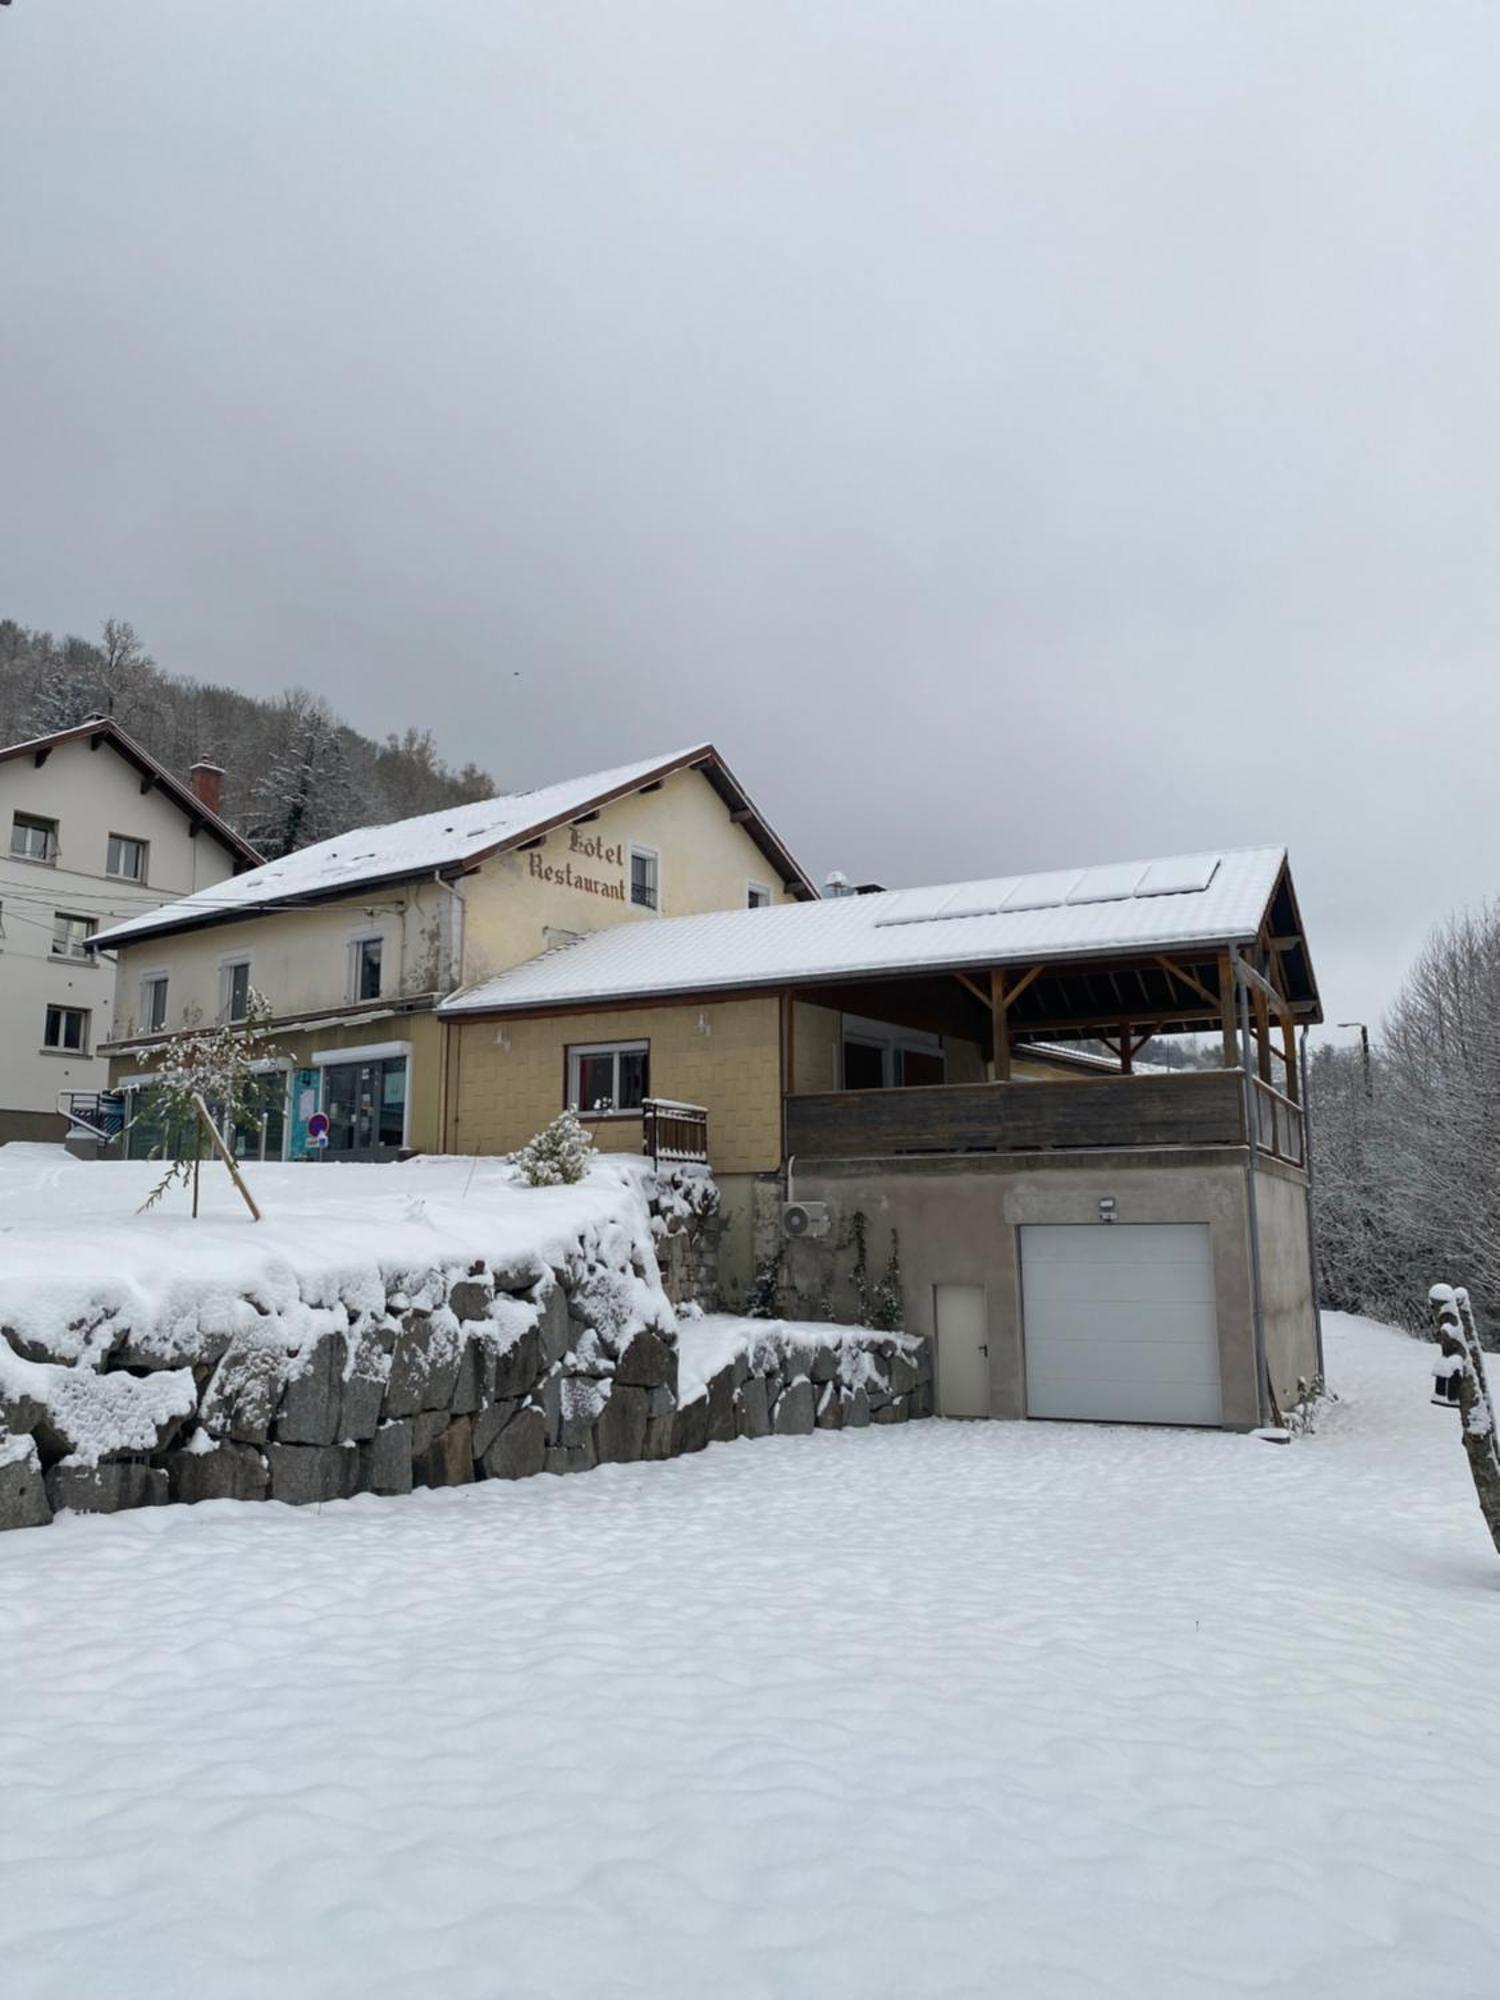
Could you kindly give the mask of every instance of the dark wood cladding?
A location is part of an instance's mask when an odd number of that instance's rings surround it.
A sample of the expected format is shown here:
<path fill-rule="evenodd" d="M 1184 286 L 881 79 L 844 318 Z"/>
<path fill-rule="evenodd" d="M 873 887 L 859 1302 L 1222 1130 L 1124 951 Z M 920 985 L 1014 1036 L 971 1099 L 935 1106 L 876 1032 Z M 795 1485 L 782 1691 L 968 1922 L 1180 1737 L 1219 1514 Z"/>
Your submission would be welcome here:
<path fill-rule="evenodd" d="M 789 1096 L 786 1102 L 787 1153 L 800 1157 L 855 1158 L 920 1153 L 1233 1145 L 1244 1144 L 1243 1082 L 1239 1072 L 1203 1071 L 1171 1076 L 1117 1077 L 1060 1082 L 989 1083 Z"/>

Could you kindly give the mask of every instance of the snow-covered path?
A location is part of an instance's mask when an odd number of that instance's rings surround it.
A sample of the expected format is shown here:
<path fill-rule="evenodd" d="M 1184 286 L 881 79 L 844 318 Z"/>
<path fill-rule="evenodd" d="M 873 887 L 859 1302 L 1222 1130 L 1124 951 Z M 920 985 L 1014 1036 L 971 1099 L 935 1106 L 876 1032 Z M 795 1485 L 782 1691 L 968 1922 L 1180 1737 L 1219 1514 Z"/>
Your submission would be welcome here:
<path fill-rule="evenodd" d="M 329 1506 L 166 1509 L 0 1537 L 0 1986 L 10 2000 L 239 2000 L 239 1996 L 672 1996 L 1007 1995 L 1009 2000 L 1195 2000 L 1226 1993 L 1394 2000 L 1500 1991 L 1500 1905 L 1464 1895 L 1500 1858 L 1500 1579 L 1447 1415 L 1426 1403 L 1429 1349 L 1361 1322 L 1330 1320 L 1331 1369 L 1345 1397 L 1315 1438 L 1284 1448 L 1229 1436 L 1056 1426 L 928 1424 L 722 1446 L 687 1461 Z"/>

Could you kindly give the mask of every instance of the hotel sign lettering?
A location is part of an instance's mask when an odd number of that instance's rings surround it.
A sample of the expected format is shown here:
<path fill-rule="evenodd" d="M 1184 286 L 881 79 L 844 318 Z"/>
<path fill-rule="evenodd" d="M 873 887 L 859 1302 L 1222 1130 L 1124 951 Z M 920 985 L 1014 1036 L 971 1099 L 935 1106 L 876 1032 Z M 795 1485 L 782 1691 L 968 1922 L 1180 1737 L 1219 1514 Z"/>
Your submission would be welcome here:
<path fill-rule="evenodd" d="M 598 834 L 587 836 L 574 826 L 571 830 L 569 858 L 560 864 L 545 861 L 540 850 L 534 848 L 526 856 L 531 877 L 549 884 L 581 891 L 612 901 L 625 902 L 626 887 L 623 874 L 616 881 L 574 866 L 573 856 L 602 867 L 624 870 L 624 848 L 621 843 L 609 844 Z"/>

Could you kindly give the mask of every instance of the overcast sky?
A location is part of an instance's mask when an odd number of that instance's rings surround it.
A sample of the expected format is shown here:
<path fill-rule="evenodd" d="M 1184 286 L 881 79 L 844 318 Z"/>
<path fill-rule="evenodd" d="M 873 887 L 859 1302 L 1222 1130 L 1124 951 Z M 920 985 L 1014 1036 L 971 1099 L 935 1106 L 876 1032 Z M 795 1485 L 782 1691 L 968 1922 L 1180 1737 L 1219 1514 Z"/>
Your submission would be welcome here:
<path fill-rule="evenodd" d="M 1492 0 L 1027 0 L 421 0 L 14 0 L 0 27 L 0 616 L 83 634 L 126 616 L 166 667 L 263 693 L 306 684 L 366 731 L 431 726 L 445 754 L 520 786 L 711 736 L 810 869 L 899 884 L 1264 840 L 1289 844 L 1330 1019 L 1378 1013 L 1435 918 L 1500 891 L 1500 10 Z"/>

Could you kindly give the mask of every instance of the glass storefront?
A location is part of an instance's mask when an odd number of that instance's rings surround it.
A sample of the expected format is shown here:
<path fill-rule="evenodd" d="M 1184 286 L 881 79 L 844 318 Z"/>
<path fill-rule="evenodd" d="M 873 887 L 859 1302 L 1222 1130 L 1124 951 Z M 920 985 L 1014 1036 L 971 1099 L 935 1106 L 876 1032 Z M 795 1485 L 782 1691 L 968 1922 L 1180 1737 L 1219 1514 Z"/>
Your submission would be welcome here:
<path fill-rule="evenodd" d="M 404 1056 L 325 1066 L 322 1071 L 322 1108 L 329 1120 L 328 1153 L 336 1157 L 386 1157 L 404 1145 L 408 1059 Z"/>

